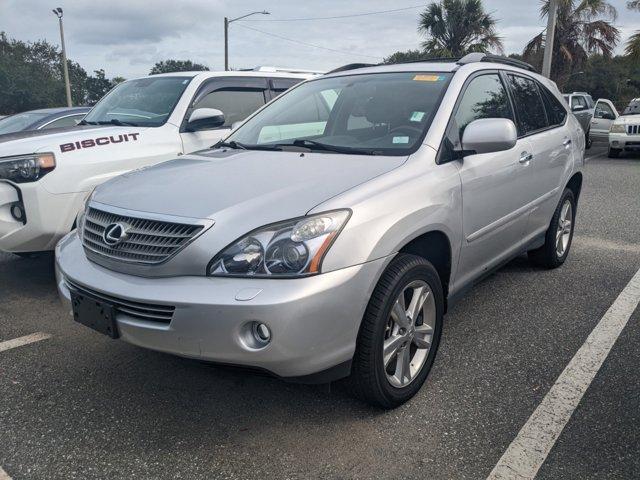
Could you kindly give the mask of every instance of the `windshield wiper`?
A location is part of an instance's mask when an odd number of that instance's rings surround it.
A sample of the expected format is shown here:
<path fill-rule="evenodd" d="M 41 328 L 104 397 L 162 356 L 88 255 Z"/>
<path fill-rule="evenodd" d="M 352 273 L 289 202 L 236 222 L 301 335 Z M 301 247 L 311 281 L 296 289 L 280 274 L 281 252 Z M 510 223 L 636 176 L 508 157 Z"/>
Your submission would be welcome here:
<path fill-rule="evenodd" d="M 305 147 L 313 150 L 315 149 L 324 151 L 348 154 L 373 155 L 377 155 L 381 152 L 375 150 L 365 149 L 354 147 L 339 146 L 321 143 L 314 140 L 304 139 L 295 139 L 289 146 Z M 281 146 L 285 146 L 288 144 L 278 144 Z"/>
<path fill-rule="evenodd" d="M 77 124 L 80 125 L 98 125 L 98 122 L 93 122 L 87 121 L 83 119 Z"/>
<path fill-rule="evenodd" d="M 245 144 L 235 141 L 231 141 L 227 142 L 223 141 L 220 141 L 211 148 L 216 148 L 225 147 L 234 149 L 249 150 L 281 151 L 283 149 L 278 146 L 267 145 L 251 144 Z"/>
<path fill-rule="evenodd" d="M 116 119 L 112 119 L 108 121 L 100 121 L 94 122 L 95 124 L 102 125 L 107 125 L 126 126 L 132 126 L 136 127 L 140 125 L 130 122 L 123 121 Z"/>

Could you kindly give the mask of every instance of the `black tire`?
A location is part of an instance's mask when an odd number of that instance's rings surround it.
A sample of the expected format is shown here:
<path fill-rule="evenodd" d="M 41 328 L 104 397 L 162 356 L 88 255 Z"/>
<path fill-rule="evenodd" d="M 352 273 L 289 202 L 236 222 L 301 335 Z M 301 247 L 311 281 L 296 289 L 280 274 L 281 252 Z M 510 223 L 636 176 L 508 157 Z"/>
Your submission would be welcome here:
<path fill-rule="evenodd" d="M 575 228 L 576 208 L 576 201 L 573 193 L 570 189 L 565 188 L 545 235 L 545 242 L 543 246 L 537 249 L 528 252 L 529 259 L 534 263 L 545 268 L 550 269 L 556 268 L 562 265 L 565 261 L 569 253 Z M 556 238 L 561 212 L 566 201 L 570 202 L 572 211 L 571 228 L 567 245 L 562 255 L 558 254 L 556 246 Z"/>
<path fill-rule="evenodd" d="M 386 269 L 373 292 L 363 318 L 359 332 L 352 367 L 352 372 L 348 382 L 354 395 L 367 403 L 386 409 L 395 408 L 413 397 L 420 389 L 427 377 L 434 361 L 441 335 L 444 310 L 444 299 L 441 282 L 437 272 L 431 263 L 421 257 L 407 254 L 399 254 Z M 421 280 L 427 283 L 433 293 L 436 315 L 431 346 L 421 370 L 416 375 L 410 383 L 404 387 L 395 387 L 389 381 L 385 373 L 382 350 L 386 327 L 394 302 L 407 285 L 416 280 Z"/>
<path fill-rule="evenodd" d="M 585 136 L 585 149 L 589 150 L 592 146 L 593 141 L 590 134 L 590 131 L 588 131 Z"/>
<path fill-rule="evenodd" d="M 47 252 L 16 252 L 15 255 L 25 259 L 36 259 L 41 257 L 47 254 Z"/>
<path fill-rule="evenodd" d="M 611 158 L 618 158 L 621 152 L 621 149 L 617 149 L 609 147 L 608 152 L 608 157 Z"/>

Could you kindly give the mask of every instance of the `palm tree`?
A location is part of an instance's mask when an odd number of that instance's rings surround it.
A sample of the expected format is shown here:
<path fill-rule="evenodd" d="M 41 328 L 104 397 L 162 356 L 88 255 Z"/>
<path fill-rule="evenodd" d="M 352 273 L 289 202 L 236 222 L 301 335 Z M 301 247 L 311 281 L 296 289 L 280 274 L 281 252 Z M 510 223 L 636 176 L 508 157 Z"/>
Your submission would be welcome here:
<path fill-rule="evenodd" d="M 640 60 L 640 29 L 630 37 L 626 44 L 625 49 L 625 54 L 637 60 Z M 640 0 L 629 0 L 626 6 L 630 9 L 635 9 L 640 10 Z"/>
<path fill-rule="evenodd" d="M 616 9 L 606 0 L 558 0 L 558 6 L 556 27 L 553 50 L 552 77 L 561 88 L 566 82 L 572 71 L 576 71 L 583 66 L 587 59 L 589 54 L 598 53 L 610 58 L 620 37 L 618 29 L 612 23 L 617 17 Z M 541 65 L 545 46 L 545 32 L 541 32 L 528 43 L 524 51 L 524 58 L 535 65 Z M 547 17 L 549 9 L 549 0 L 541 0 L 541 18 Z"/>
<path fill-rule="evenodd" d="M 419 25 L 419 31 L 426 36 L 426 41 L 422 43 L 422 47 L 431 55 L 460 57 L 470 52 L 485 52 L 492 49 L 502 52 L 502 42 L 495 29 L 496 21 L 492 16 L 484 11 L 482 0 L 443 0 L 439 3 L 431 3 L 420 16 Z"/>

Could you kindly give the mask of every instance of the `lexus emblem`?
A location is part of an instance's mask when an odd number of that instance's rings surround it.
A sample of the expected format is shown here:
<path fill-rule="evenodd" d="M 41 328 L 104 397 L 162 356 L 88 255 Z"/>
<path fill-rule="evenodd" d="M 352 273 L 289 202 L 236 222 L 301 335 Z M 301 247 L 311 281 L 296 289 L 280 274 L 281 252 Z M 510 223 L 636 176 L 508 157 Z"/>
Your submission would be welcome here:
<path fill-rule="evenodd" d="M 105 229 L 103 233 L 103 240 L 107 245 L 111 246 L 115 246 L 127 240 L 129 235 L 128 232 L 128 226 L 122 223 L 114 223 L 108 225 Z"/>

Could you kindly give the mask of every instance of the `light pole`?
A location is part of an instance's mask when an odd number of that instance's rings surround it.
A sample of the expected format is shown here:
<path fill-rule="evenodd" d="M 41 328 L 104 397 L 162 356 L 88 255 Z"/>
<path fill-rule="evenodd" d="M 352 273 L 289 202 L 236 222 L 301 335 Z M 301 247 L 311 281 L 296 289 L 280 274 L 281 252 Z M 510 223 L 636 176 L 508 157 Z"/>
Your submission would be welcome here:
<path fill-rule="evenodd" d="M 548 19 L 545 40 L 545 46 L 542 70 L 542 75 L 548 78 L 550 78 L 552 62 L 555 31 L 558 5 L 558 0 L 549 0 Z"/>
<path fill-rule="evenodd" d="M 63 12 L 62 8 L 58 7 L 59 8 L 53 9 L 53 13 L 58 17 L 60 30 L 62 52 L 63 68 L 65 85 L 67 102 L 67 106 L 70 107 L 72 106 L 71 92 L 67 62 L 66 51 L 64 38 L 63 21 L 62 22 Z"/>
<path fill-rule="evenodd" d="M 261 11 L 252 12 L 242 16 L 232 19 L 228 19 L 228 17 L 224 17 L 224 40 L 225 46 L 224 44 L 225 56 L 225 71 L 229 71 L 228 52 L 228 35 L 229 25 L 233 22 L 247 17 L 252 15 L 259 14 L 268 15 L 271 13 L 265 10 Z"/>

